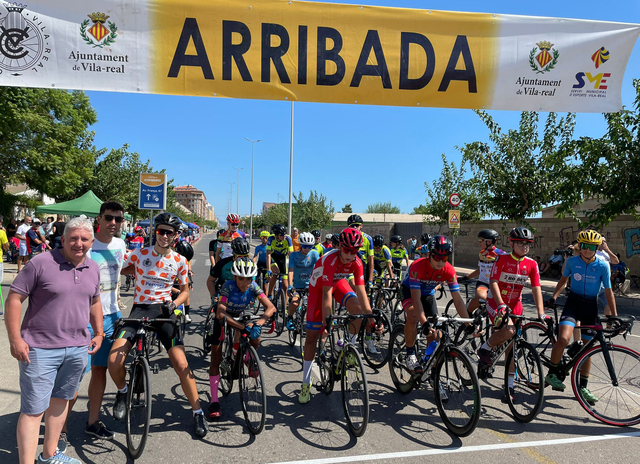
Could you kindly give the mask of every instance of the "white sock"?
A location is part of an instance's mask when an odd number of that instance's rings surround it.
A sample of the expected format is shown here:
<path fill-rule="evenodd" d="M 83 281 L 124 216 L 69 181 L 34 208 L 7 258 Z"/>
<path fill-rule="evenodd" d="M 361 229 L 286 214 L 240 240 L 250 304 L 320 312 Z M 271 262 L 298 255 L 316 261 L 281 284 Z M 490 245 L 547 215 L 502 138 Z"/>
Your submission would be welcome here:
<path fill-rule="evenodd" d="M 203 414 L 203 410 L 201 408 L 197 410 L 193 410 L 192 413 L 193 411 L 193 416 L 195 416 L 197 414 Z"/>
<path fill-rule="evenodd" d="M 351 334 L 351 343 L 355 345 L 357 340 L 357 334 L 353 334 L 352 336 Z"/>
<path fill-rule="evenodd" d="M 312 372 L 313 360 L 311 361 L 304 360 L 303 363 L 303 383 L 306 384 L 311 384 L 311 376 Z"/>
<path fill-rule="evenodd" d="M 127 393 L 128 389 L 128 387 L 125 383 L 125 387 L 122 389 L 118 389 L 119 394 L 120 393 L 124 393 L 123 394 Z"/>
<path fill-rule="evenodd" d="M 488 343 L 488 339 L 487 341 L 485 341 L 481 347 L 481 349 L 491 350 L 494 348 Z"/>

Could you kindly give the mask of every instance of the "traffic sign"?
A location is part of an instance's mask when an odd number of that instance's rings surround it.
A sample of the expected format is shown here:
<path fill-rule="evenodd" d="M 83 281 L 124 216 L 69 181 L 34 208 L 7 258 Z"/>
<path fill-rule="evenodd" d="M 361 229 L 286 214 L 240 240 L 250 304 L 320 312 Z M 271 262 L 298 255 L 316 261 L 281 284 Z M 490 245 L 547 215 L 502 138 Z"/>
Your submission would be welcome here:
<path fill-rule="evenodd" d="M 458 207 L 460 205 L 461 201 L 460 195 L 458 193 L 454 193 L 450 195 L 449 200 L 450 205 L 454 207 Z"/>
<path fill-rule="evenodd" d="M 242 222 L 242 225 L 246 225 L 246 221 L 244 219 Z"/>
<path fill-rule="evenodd" d="M 165 210 L 166 204 L 167 183 L 166 174 L 140 173 L 139 200 L 138 209 L 161 210 Z"/>
<path fill-rule="evenodd" d="M 458 210 L 449 210 L 449 216 L 448 225 L 450 229 L 459 228 L 460 228 L 460 211 Z"/>

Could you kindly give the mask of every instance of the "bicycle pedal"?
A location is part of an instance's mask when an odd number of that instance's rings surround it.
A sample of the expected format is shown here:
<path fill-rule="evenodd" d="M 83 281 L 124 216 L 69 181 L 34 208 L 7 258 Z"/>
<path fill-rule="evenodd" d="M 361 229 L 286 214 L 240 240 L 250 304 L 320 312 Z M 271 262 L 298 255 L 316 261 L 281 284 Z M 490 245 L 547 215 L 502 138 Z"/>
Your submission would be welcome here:
<path fill-rule="evenodd" d="M 159 366 L 156 362 L 156 364 L 154 364 L 151 370 L 152 370 L 153 374 L 158 374 L 159 372 Z"/>

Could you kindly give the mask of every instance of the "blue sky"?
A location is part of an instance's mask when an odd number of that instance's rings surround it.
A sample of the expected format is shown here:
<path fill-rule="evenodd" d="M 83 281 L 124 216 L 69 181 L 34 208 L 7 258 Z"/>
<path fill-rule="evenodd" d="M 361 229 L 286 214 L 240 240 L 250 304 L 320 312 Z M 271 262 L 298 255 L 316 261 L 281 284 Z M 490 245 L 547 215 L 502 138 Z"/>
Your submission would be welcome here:
<path fill-rule="evenodd" d="M 251 144 L 244 137 L 263 140 L 255 145 L 254 188 L 254 213 L 259 212 L 263 202 L 288 201 L 291 103 L 259 100 L 223 99 L 100 92 L 87 92 L 98 115 L 99 122 L 93 126 L 98 147 L 117 148 L 126 142 L 156 169 L 165 169 L 176 185 L 191 184 L 204 191 L 218 218 L 224 220 L 228 211 L 230 183 L 237 181 L 237 172 L 233 167 L 244 168 L 240 173 L 239 211 L 241 215 L 250 213 Z M 350 202 L 355 212 L 363 212 L 370 203 L 390 202 L 406 213 L 425 201 L 424 183 L 438 178 L 441 170 L 441 154 L 445 153 L 448 159 L 459 163 L 462 154 L 455 148 L 476 140 L 488 141 L 488 133 L 472 110 L 344 105 L 296 102 L 295 106 L 293 191 L 307 194 L 314 189 L 328 197 L 337 211 Z M 573 18 L 640 23 L 640 2 L 636 0 L 606 2 L 587 0 L 579 2 L 449 1 L 367 0 L 361 4 L 398 7 Z M 625 73 L 622 95 L 623 104 L 631 108 L 634 97 L 632 78 L 640 78 L 640 53 L 636 44 Z M 578 114 L 575 135 L 602 136 L 606 127 L 602 114 Z M 492 111 L 492 115 L 504 129 L 517 127 L 520 112 Z M 237 186 L 233 185 L 232 212 L 236 211 Z M 352 1 L 333 0 L 333 3 L 360 4 Z"/>

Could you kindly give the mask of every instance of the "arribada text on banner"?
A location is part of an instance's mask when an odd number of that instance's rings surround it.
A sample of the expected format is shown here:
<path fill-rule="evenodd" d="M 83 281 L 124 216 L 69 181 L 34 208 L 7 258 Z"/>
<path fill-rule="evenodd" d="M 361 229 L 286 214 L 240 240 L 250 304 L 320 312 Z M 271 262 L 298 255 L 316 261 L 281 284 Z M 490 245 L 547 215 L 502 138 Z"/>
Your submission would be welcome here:
<path fill-rule="evenodd" d="M 404 9 L 275 0 L 183 0 L 179 2 L 164 0 L 127 2 L 120 0 L 87 1 L 59 0 L 55 2 L 30 0 L 26 6 L 0 1 L 0 24 L 3 28 L 0 49 L 0 85 L 8 85 L 222 97 L 384 105 L 555 111 L 615 111 L 621 109 L 620 90 L 628 58 L 640 31 L 639 25 L 580 20 Z"/>

